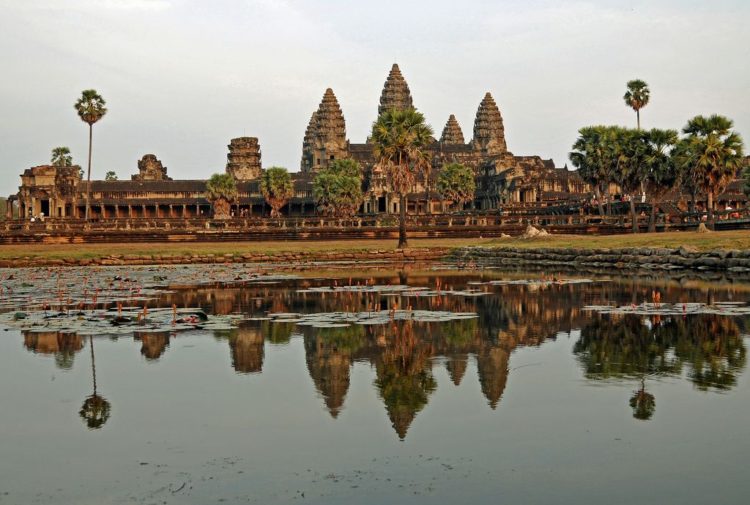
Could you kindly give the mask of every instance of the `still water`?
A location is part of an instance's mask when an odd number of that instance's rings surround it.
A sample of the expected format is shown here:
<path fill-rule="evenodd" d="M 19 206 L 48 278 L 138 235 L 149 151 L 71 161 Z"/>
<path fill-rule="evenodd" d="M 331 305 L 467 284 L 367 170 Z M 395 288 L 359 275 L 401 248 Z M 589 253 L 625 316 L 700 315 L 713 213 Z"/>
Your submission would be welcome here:
<path fill-rule="evenodd" d="M 567 503 L 660 504 L 747 503 L 750 486 L 746 465 L 750 441 L 750 385 L 745 365 L 750 316 L 723 316 L 721 302 L 735 302 L 734 308 L 750 301 L 750 286 L 632 279 L 575 283 L 538 282 L 540 274 L 514 275 L 515 283 L 503 283 L 501 273 L 418 272 L 378 273 L 343 278 L 338 274 L 227 287 L 186 287 L 159 294 L 149 307 L 199 307 L 209 314 L 242 316 L 234 329 L 142 332 L 111 335 L 6 328 L 0 335 L 0 503 L 98 504 L 319 503 Z M 305 314 L 382 314 L 385 324 L 305 323 Z M 652 307 L 640 314 L 601 313 L 586 306 L 634 306 L 653 301 L 676 308 L 671 312 Z M 421 311 L 427 314 L 463 314 L 462 319 L 398 320 L 395 313 Z M 433 291 L 371 289 L 364 286 L 428 287 Z M 678 315 L 693 301 L 706 309 Z M 270 313 L 289 320 L 268 319 Z"/>

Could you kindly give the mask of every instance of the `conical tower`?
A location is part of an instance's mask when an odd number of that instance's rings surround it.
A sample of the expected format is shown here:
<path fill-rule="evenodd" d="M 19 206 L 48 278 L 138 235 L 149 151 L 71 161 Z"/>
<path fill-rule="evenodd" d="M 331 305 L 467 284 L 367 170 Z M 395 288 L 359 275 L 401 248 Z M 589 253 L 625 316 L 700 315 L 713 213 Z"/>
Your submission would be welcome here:
<path fill-rule="evenodd" d="M 466 371 L 468 363 L 468 356 L 465 354 L 458 354 L 453 356 L 452 356 L 447 360 L 445 365 L 451 380 L 456 386 L 460 385 Z"/>
<path fill-rule="evenodd" d="M 311 172 L 314 162 L 314 138 L 316 133 L 317 121 L 317 111 L 312 113 L 311 117 L 305 132 L 303 140 L 301 164 L 300 169 L 302 173 Z"/>
<path fill-rule="evenodd" d="M 504 133 L 504 129 L 502 117 L 499 109 L 489 91 L 484 97 L 479 106 L 476 116 L 474 126 L 474 137 L 472 143 L 475 150 L 481 151 L 481 155 L 498 155 L 507 152 L 507 148 Z"/>
<path fill-rule="evenodd" d="M 311 136 L 312 155 L 311 170 L 326 167 L 330 161 L 348 157 L 348 147 L 346 139 L 345 120 L 337 99 L 332 89 L 327 88 L 318 109 L 311 119 L 311 124 L 307 126 Z"/>
<path fill-rule="evenodd" d="M 466 143 L 460 126 L 454 115 L 451 114 L 443 130 L 440 140 L 441 143 L 448 145 L 462 145 Z"/>
<path fill-rule="evenodd" d="M 397 64 L 394 63 L 385 83 L 380 99 L 380 103 L 378 109 L 378 116 L 384 112 L 390 110 L 402 110 L 413 107 L 413 103 L 409 88 Z"/>
<path fill-rule="evenodd" d="M 505 389 L 509 372 L 508 364 L 509 360 L 509 354 L 505 349 L 498 347 L 484 349 L 477 354 L 477 366 L 480 384 L 483 393 L 492 409 L 495 410 L 499 402 Z"/>

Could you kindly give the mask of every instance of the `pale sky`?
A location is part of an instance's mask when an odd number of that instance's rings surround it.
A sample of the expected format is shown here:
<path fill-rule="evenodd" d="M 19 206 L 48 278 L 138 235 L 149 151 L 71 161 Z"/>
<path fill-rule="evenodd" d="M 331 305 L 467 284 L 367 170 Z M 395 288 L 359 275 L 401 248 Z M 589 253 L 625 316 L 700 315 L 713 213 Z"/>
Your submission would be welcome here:
<path fill-rule="evenodd" d="M 82 89 L 95 88 L 105 97 L 110 112 L 94 127 L 94 158 L 92 178 L 99 179 L 112 169 L 124 180 L 137 171 L 136 162 L 145 153 L 157 154 L 173 178 L 205 178 L 224 169 L 229 138 L 246 135 L 260 138 L 263 166 L 281 165 L 297 172 L 305 126 L 327 87 L 333 88 L 345 114 L 348 139 L 363 143 L 376 116 L 380 91 L 392 63 L 397 61 L 410 86 L 415 104 L 439 135 L 450 113 L 456 114 L 467 140 L 471 138 L 475 111 L 485 92 L 491 91 L 502 112 L 509 149 L 516 155 L 540 155 L 563 167 L 579 127 L 591 124 L 635 125 L 635 115 L 622 101 L 626 81 L 637 77 L 648 82 L 652 91 L 651 103 L 642 111 L 643 126 L 681 128 L 693 115 L 719 113 L 734 119 L 736 128 L 750 143 L 750 3 L 746 0 L 529 1 L 451 0 L 365 2 L 348 0 L 0 0 L 0 118 L 0 195 L 15 194 L 23 169 L 48 162 L 53 146 L 70 146 L 76 163 L 86 167 L 87 131 L 72 107 Z"/>

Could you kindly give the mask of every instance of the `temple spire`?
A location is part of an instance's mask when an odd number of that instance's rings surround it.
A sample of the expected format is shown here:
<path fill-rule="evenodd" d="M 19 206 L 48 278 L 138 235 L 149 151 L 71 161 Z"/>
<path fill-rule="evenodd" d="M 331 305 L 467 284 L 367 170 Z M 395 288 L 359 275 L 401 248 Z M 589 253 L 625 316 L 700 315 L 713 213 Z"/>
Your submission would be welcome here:
<path fill-rule="evenodd" d="M 504 129 L 502 117 L 500 111 L 491 94 L 487 92 L 481 102 L 477 111 L 474 126 L 474 137 L 472 143 L 475 149 L 481 151 L 482 155 L 497 155 L 507 152 L 507 147 L 504 135 Z"/>
<path fill-rule="evenodd" d="M 346 137 L 345 119 L 337 99 L 332 89 L 327 88 L 317 110 L 310 119 L 303 142 L 303 154 L 301 168 L 304 172 L 311 171 L 327 166 L 330 161 L 348 157 L 348 148 Z"/>
<path fill-rule="evenodd" d="M 306 129 L 303 140 L 301 165 L 300 170 L 303 172 L 309 172 L 313 165 L 313 152 L 314 138 L 316 134 L 317 122 L 317 111 L 312 113 Z"/>
<path fill-rule="evenodd" d="M 401 110 L 413 107 L 413 103 L 409 88 L 397 64 L 394 63 L 386 80 L 384 86 L 380 99 L 380 104 L 378 110 L 378 116 L 384 112 L 390 110 Z"/>
<path fill-rule="evenodd" d="M 458 122 L 453 114 L 451 114 L 443 130 L 440 140 L 441 143 L 449 145 L 461 145 L 465 144 L 463 133 Z"/>

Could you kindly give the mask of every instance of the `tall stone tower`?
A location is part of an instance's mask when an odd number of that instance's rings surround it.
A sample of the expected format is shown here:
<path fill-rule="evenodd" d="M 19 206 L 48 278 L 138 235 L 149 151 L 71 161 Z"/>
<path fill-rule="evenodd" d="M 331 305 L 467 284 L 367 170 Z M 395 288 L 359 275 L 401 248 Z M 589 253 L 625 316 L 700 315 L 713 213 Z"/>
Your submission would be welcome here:
<path fill-rule="evenodd" d="M 408 85 L 402 75 L 398 65 L 394 63 L 390 72 L 385 82 L 383 90 L 380 99 L 380 103 L 378 109 L 378 115 L 389 110 L 401 110 L 413 107 L 413 102 Z"/>
<path fill-rule="evenodd" d="M 440 140 L 441 143 L 447 145 L 464 145 L 465 143 L 464 137 L 461 128 L 454 115 L 451 114 L 443 130 Z"/>
<path fill-rule="evenodd" d="M 303 140 L 301 164 L 300 168 L 301 172 L 306 173 L 311 172 L 315 163 L 314 154 L 314 141 L 317 129 L 317 111 L 312 114 L 305 132 Z"/>
<path fill-rule="evenodd" d="M 303 143 L 302 169 L 306 172 L 314 171 L 326 167 L 332 160 L 347 158 L 349 154 L 348 145 L 346 138 L 345 120 L 339 104 L 331 88 L 328 88 L 325 93 L 317 111 L 312 116 L 308 125 Z"/>
<path fill-rule="evenodd" d="M 251 180 L 259 178 L 261 174 L 261 154 L 258 139 L 254 137 L 242 137 L 231 139 L 228 149 L 226 172 L 231 175 L 237 180 Z"/>
<path fill-rule="evenodd" d="M 487 92 L 480 104 L 476 116 L 474 126 L 474 136 L 472 142 L 473 148 L 478 151 L 484 156 L 491 156 L 503 154 L 507 152 L 507 147 L 504 135 L 504 129 L 502 117 L 499 109 L 490 93 Z"/>

